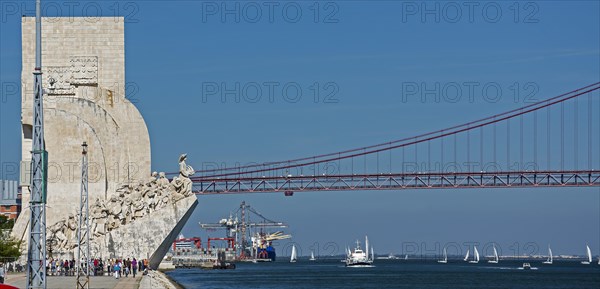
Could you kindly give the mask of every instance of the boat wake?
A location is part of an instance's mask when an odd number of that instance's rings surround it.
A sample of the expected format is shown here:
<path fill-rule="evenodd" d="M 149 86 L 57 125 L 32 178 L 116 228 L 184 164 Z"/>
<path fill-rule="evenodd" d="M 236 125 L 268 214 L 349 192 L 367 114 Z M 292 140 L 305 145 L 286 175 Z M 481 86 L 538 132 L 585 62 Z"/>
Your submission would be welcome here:
<path fill-rule="evenodd" d="M 373 268 L 376 266 L 374 265 L 354 265 L 350 266 L 344 266 L 347 268 Z"/>

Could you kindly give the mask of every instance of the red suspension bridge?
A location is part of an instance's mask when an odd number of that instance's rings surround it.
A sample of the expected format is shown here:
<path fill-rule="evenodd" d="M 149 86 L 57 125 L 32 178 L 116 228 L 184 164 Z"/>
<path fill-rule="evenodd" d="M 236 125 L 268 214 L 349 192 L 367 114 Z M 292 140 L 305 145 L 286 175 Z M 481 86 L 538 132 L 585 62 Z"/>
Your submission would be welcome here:
<path fill-rule="evenodd" d="M 424 134 L 380 144 L 321 155 L 282 161 L 197 171 L 197 176 L 192 177 L 196 194 L 264 193 L 271 192 L 283 192 L 287 195 L 304 191 L 376 190 L 451 188 L 511 188 L 534 187 L 581 187 L 600 186 L 600 82 L 598 82 L 551 98 L 516 109 L 467 123 Z"/>

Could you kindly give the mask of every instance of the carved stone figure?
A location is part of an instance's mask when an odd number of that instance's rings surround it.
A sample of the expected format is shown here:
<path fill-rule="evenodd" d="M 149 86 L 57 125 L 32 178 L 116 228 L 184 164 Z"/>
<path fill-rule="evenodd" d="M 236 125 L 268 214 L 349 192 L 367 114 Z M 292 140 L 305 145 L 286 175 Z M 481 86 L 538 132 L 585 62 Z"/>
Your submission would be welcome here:
<path fill-rule="evenodd" d="M 159 174 L 155 171 L 153 172 L 152 172 L 151 176 L 148 181 L 148 185 L 149 184 L 156 182 L 158 175 Z"/>
<path fill-rule="evenodd" d="M 140 218 L 146 215 L 147 211 L 147 207 L 145 202 L 141 199 L 138 199 L 132 204 L 133 216 L 135 219 Z"/>
<path fill-rule="evenodd" d="M 105 205 L 101 202 L 99 198 L 97 198 L 94 204 L 90 210 L 90 216 L 92 235 L 93 236 L 97 237 L 105 234 L 105 228 L 108 214 L 108 210 Z"/>
<path fill-rule="evenodd" d="M 68 239 L 66 235 L 65 234 L 65 229 L 67 228 L 64 220 L 62 220 L 49 227 L 50 234 L 48 235 L 50 236 L 49 241 L 52 242 L 54 249 L 57 250 L 66 249 L 68 244 Z"/>
<path fill-rule="evenodd" d="M 164 172 L 160 172 L 159 175 L 158 184 L 160 188 L 165 189 L 169 186 L 169 182 L 167 178 L 166 179 L 165 174 Z"/>
<path fill-rule="evenodd" d="M 173 179 L 172 185 L 173 184 L 176 192 L 184 196 L 189 196 L 192 192 L 192 185 L 193 183 L 189 177 L 196 173 L 192 167 L 187 165 L 185 161 L 187 158 L 187 154 L 182 154 L 179 159 L 179 176 Z M 179 195 L 175 197 L 179 200 Z"/>

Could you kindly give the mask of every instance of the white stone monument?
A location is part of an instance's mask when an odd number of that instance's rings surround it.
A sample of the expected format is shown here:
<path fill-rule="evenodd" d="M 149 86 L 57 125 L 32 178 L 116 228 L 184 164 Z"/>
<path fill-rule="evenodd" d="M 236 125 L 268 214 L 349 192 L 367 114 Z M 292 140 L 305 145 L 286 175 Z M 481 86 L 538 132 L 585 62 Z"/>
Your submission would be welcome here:
<path fill-rule="evenodd" d="M 72 227 L 69 223 L 69 216 L 76 213 L 79 202 L 79 188 L 81 175 L 80 144 L 85 140 L 89 146 L 89 200 L 110 203 L 111 198 L 120 198 L 118 190 L 125 188 L 131 192 L 140 185 L 146 185 L 150 174 L 151 152 L 148 130 L 141 114 L 126 96 L 124 30 L 124 17 L 79 18 L 75 17 L 44 17 L 42 25 L 43 86 L 44 90 L 45 145 L 49 155 L 47 202 L 47 227 L 57 229 L 62 221 L 66 227 Z M 151 220 L 133 216 L 121 221 L 120 226 L 96 236 L 98 257 L 162 258 L 159 248 L 175 237 L 197 204 L 195 196 L 187 191 L 185 197 L 155 206 L 152 211 L 162 217 Z M 33 80 L 31 76 L 35 58 L 35 17 L 22 17 L 22 146 L 21 181 L 23 196 L 23 210 L 13 230 L 13 235 L 23 242 L 23 248 L 27 248 L 27 229 L 29 217 L 27 206 L 30 197 L 29 182 L 31 153 Z M 136 245 L 130 256 L 123 256 L 121 240 L 128 241 L 137 238 L 145 238 L 148 245 L 141 249 Z M 66 230 L 63 237 L 61 232 L 56 236 L 58 244 L 71 242 L 70 230 Z M 120 200 L 140 207 L 134 198 Z M 156 194 L 169 194 L 172 190 L 165 188 Z M 109 225 L 107 220 L 99 219 L 103 227 Z M 52 235 L 48 230 L 48 238 Z"/>

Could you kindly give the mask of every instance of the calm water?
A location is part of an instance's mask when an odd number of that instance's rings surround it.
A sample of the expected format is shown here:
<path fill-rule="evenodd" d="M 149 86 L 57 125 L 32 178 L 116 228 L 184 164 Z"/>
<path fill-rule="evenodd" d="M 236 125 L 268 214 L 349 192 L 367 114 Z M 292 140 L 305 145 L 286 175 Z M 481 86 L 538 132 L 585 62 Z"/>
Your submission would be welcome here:
<path fill-rule="evenodd" d="M 254 264 L 250 263 L 238 263 L 236 270 L 219 270 L 179 269 L 166 273 L 172 278 L 188 289 L 195 288 L 275 288 L 279 289 L 296 288 L 475 288 L 591 288 L 596 289 L 600 288 L 600 264 L 582 265 L 577 262 L 557 261 L 552 265 L 543 265 L 540 260 L 529 262 L 539 270 L 520 270 L 523 261 L 502 261 L 498 264 L 469 264 L 457 261 L 446 264 L 439 264 L 434 261 L 376 260 L 374 268 L 345 268 L 339 260 L 301 261 L 292 264 L 282 260 L 281 262 Z"/>

